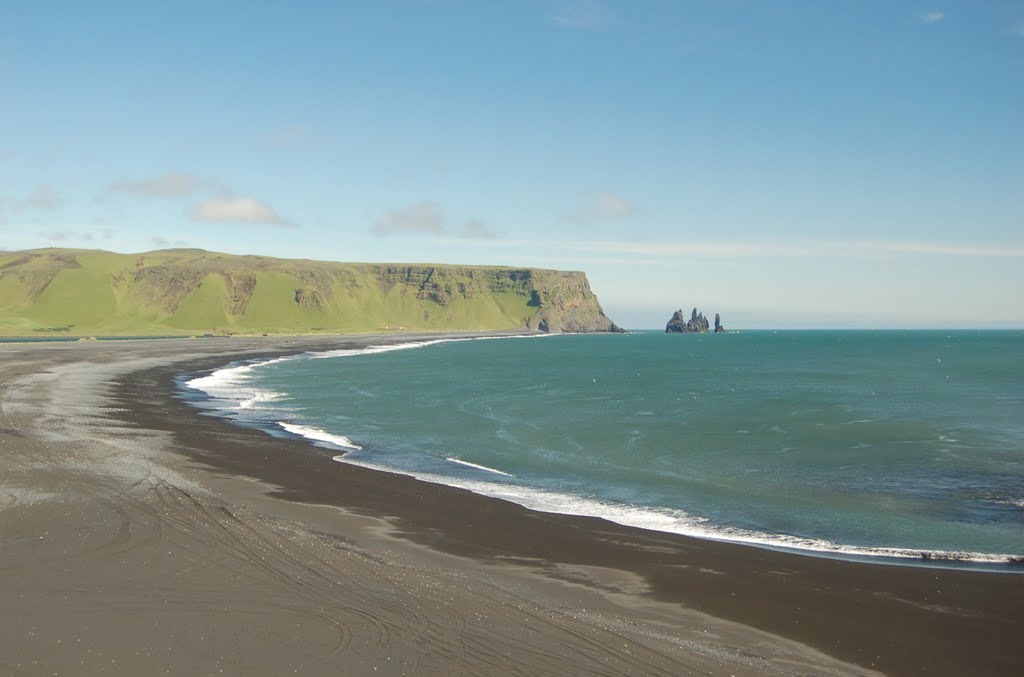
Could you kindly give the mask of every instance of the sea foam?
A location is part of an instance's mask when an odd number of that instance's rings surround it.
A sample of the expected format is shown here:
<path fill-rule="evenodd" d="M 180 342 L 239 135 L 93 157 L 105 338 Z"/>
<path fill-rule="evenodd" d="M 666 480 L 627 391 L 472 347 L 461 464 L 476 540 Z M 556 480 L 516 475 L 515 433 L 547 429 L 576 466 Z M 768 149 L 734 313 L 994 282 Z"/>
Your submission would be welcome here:
<path fill-rule="evenodd" d="M 509 477 L 515 477 L 509 473 L 493 468 L 452 457 L 446 457 L 445 461 L 473 468 L 478 470 Z"/>
<path fill-rule="evenodd" d="M 285 394 L 253 387 L 249 383 L 253 377 L 252 370 L 274 364 L 294 359 L 300 356 L 290 356 L 240 364 L 233 364 L 215 371 L 207 375 L 193 378 L 185 382 L 186 387 L 204 392 L 219 409 L 236 410 L 258 408 L 263 404 L 284 398 Z"/>
<path fill-rule="evenodd" d="M 293 360 L 333 358 L 366 355 L 421 348 L 445 343 L 520 338 L 539 338 L 554 335 L 550 334 L 526 334 L 526 335 L 447 338 L 367 346 L 362 348 L 330 350 L 317 352 L 308 352 L 276 358 L 229 364 L 206 375 L 193 378 L 183 384 L 188 388 L 203 392 L 210 398 L 215 408 L 229 411 L 259 408 L 266 403 L 286 398 L 286 394 L 256 388 L 250 385 L 254 370 L 271 365 Z"/>
<path fill-rule="evenodd" d="M 285 413 L 280 401 L 288 399 L 288 394 L 255 387 L 251 382 L 256 370 L 286 361 L 360 356 L 420 348 L 446 343 L 515 338 L 535 338 L 549 335 L 543 334 L 446 338 L 366 346 L 361 348 L 307 352 L 281 357 L 230 364 L 205 375 L 190 379 L 184 383 L 185 387 L 205 393 L 209 399 L 205 404 L 199 404 L 219 411 L 232 418 L 251 417 L 251 412 L 266 410 Z M 319 428 L 286 421 L 275 421 L 276 425 L 288 432 L 318 442 L 325 442 L 350 450 L 362 449 L 346 437 L 327 432 Z M 502 473 L 493 469 L 487 469 L 481 466 L 481 470 Z"/>
<path fill-rule="evenodd" d="M 352 442 L 351 440 L 344 436 L 330 433 L 319 428 L 294 424 L 280 421 L 276 424 L 286 431 L 293 434 L 313 441 L 326 442 L 339 447 L 351 450 L 362 450 L 361 446 Z"/>
<path fill-rule="evenodd" d="M 857 546 L 837 543 L 828 540 L 805 538 L 783 534 L 768 533 L 717 525 L 707 519 L 677 509 L 648 507 L 604 501 L 588 497 L 513 484 L 470 479 L 408 470 L 371 462 L 349 454 L 333 456 L 334 461 L 413 477 L 422 481 L 464 489 L 481 495 L 504 500 L 541 512 L 602 518 L 620 525 L 717 541 L 753 545 L 778 549 L 844 557 L 882 558 L 888 560 L 913 560 L 937 563 L 948 562 L 968 562 L 994 564 L 1006 564 L 1014 561 L 1013 555 L 955 551 Z M 495 470 L 477 466 L 490 472 Z"/>

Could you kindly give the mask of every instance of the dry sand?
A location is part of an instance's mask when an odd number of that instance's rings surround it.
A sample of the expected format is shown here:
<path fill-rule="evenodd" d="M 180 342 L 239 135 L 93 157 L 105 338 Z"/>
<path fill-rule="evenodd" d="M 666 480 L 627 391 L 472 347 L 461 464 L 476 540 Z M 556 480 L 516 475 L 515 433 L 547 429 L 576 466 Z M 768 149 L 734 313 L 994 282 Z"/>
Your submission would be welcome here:
<path fill-rule="evenodd" d="M 223 364 L 232 358 L 380 342 L 381 337 L 269 338 L 0 345 L 0 674 L 531 674 L 745 674 L 1024 674 L 1024 576 L 842 562 L 637 530 L 594 519 L 544 514 L 466 492 L 334 462 L 326 451 L 199 415 L 171 395 L 173 374 Z"/>

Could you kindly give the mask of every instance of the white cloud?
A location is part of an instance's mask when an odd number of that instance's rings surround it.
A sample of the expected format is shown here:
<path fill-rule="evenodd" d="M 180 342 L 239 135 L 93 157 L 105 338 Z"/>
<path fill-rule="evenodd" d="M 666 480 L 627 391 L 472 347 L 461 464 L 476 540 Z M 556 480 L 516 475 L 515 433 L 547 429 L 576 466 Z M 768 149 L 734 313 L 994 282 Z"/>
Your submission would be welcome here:
<path fill-rule="evenodd" d="M 592 0 L 576 0 L 578 1 L 563 4 L 549 15 L 549 19 L 555 24 L 564 28 L 577 30 L 584 29 L 598 29 L 606 27 L 614 22 L 614 17 L 606 7 Z"/>
<path fill-rule="evenodd" d="M 293 225 L 282 217 L 270 206 L 252 197 L 216 197 L 208 199 L 191 211 L 190 215 L 193 221 L 201 222 L 240 223 L 288 226 Z"/>
<path fill-rule="evenodd" d="M 939 23 L 945 19 L 945 14 L 940 11 L 934 11 L 923 14 L 919 17 L 920 21 L 928 25 Z"/>
<path fill-rule="evenodd" d="M 483 221 L 475 219 L 467 222 L 458 236 L 465 239 L 494 239 L 499 235 L 489 228 Z"/>
<path fill-rule="evenodd" d="M 14 201 L 15 211 L 25 207 L 40 210 L 50 211 L 58 209 L 64 205 L 65 201 L 61 195 L 51 186 L 47 184 L 42 184 L 36 188 L 24 202 Z"/>
<path fill-rule="evenodd" d="M 0 195 L 0 220 L 2 220 L 4 213 L 17 214 L 29 209 L 51 211 L 61 208 L 65 202 L 64 198 L 51 186 L 47 184 L 41 184 L 26 198 L 22 199 L 10 196 Z"/>
<path fill-rule="evenodd" d="M 634 214 L 634 208 L 631 202 L 623 196 L 608 192 L 603 192 L 591 196 L 586 207 L 582 210 L 568 214 L 568 218 L 573 221 L 611 220 L 628 218 Z"/>
<path fill-rule="evenodd" d="M 152 245 L 159 249 L 164 249 L 172 247 L 177 248 L 184 248 L 189 246 L 187 242 L 180 240 L 171 241 L 161 236 L 155 236 L 151 238 Z"/>
<path fill-rule="evenodd" d="M 1016 247 L 1000 247 L 979 245 L 917 242 L 859 242 L 848 245 L 852 247 L 883 251 L 893 253 L 973 257 L 1020 258 L 1024 257 L 1024 248 Z"/>
<path fill-rule="evenodd" d="M 370 225 L 370 232 L 377 237 L 385 237 L 394 235 L 443 236 L 451 232 L 438 204 L 431 201 L 425 201 L 411 206 L 391 211 Z M 461 240 L 490 240 L 498 238 L 499 234 L 491 229 L 482 219 L 471 219 L 454 235 Z"/>
<path fill-rule="evenodd" d="M 286 147 L 298 145 L 307 141 L 309 136 L 306 128 L 302 126 L 296 126 L 277 131 L 268 137 L 268 141 L 273 145 Z"/>
<path fill-rule="evenodd" d="M 609 218 L 618 218 L 627 217 L 633 214 L 633 206 L 627 199 L 621 196 L 610 193 L 602 193 L 595 197 L 593 205 L 593 212 L 597 215 Z"/>
<path fill-rule="evenodd" d="M 625 243 L 595 243 L 599 248 L 605 244 L 613 251 L 622 251 L 653 256 L 661 254 L 717 258 L 781 257 L 875 257 L 878 253 L 980 257 L 1024 257 L 1024 248 L 983 246 L 957 243 L 897 242 L 874 241 L 870 242 L 823 242 L 800 244 L 730 243 L 654 243 L 641 245 Z"/>
<path fill-rule="evenodd" d="M 812 247 L 803 245 L 732 242 L 698 242 L 692 243 L 670 242 L 631 242 L 597 241 L 589 243 L 581 243 L 584 247 L 601 252 L 657 257 L 662 256 L 708 258 L 796 257 L 813 256 L 816 250 Z"/>
<path fill-rule="evenodd" d="M 57 243 L 75 243 L 89 246 L 103 240 L 110 240 L 118 232 L 110 228 L 95 228 L 96 224 L 74 223 L 54 223 L 27 222 L 23 221 L 18 223 L 0 224 L 0 228 L 13 234 L 4 234 L 5 238 L 10 237 L 24 243 L 26 247 L 39 247 L 41 241 L 49 245 Z M 11 247 L 6 243 L 1 243 L 0 248 Z"/>
<path fill-rule="evenodd" d="M 1011 28 L 1010 33 L 1017 37 L 1024 37 L 1024 22 Z"/>
<path fill-rule="evenodd" d="M 635 256 L 634 262 L 641 261 L 653 263 L 671 259 L 717 259 L 722 260 L 760 258 L 876 258 L 887 255 L 909 255 L 996 258 L 1024 258 L 1024 246 L 998 246 L 955 243 L 866 241 L 848 241 L 789 243 L 738 242 L 641 242 L 584 240 L 580 241 L 535 241 L 503 240 L 500 245 L 507 248 L 523 247 L 575 252 L 617 257 L 621 262 Z"/>
<path fill-rule="evenodd" d="M 445 225 L 438 206 L 435 202 L 424 202 L 408 207 L 392 211 L 382 218 L 371 225 L 370 232 L 379 237 L 401 234 L 424 235 L 441 234 L 445 232 Z"/>
<path fill-rule="evenodd" d="M 194 194 L 200 187 L 200 182 L 193 174 L 183 173 L 169 173 L 164 175 L 132 181 L 124 180 L 111 185 L 108 189 L 111 192 L 121 193 L 145 197 L 184 197 Z"/>

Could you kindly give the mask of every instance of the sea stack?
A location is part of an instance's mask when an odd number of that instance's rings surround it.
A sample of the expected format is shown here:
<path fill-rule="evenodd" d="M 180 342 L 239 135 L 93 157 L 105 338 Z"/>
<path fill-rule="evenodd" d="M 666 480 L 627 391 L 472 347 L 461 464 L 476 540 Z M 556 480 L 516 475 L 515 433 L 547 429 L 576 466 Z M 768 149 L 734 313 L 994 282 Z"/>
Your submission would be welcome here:
<path fill-rule="evenodd" d="M 709 321 L 702 313 L 698 313 L 697 309 L 693 308 L 689 321 L 687 321 L 682 310 L 677 310 L 667 324 L 665 331 L 667 333 L 707 333 L 711 330 Z M 715 333 L 725 333 L 725 328 L 721 324 L 720 317 L 716 312 L 714 329 Z"/>
<path fill-rule="evenodd" d="M 665 333 L 686 333 L 687 330 L 686 325 L 686 321 L 683 314 L 683 310 L 679 309 L 673 315 L 666 326 Z"/>

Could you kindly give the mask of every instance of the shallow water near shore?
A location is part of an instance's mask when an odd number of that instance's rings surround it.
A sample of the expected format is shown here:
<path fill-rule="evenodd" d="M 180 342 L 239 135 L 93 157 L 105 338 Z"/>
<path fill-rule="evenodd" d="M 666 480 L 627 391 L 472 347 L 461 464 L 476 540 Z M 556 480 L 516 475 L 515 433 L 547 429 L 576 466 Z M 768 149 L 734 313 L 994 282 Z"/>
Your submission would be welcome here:
<path fill-rule="evenodd" d="M 718 335 L 666 335 L 661 332 L 432 342 L 298 356 L 232 366 L 188 380 L 191 391 L 205 394 L 205 408 L 276 435 L 304 437 L 340 461 L 404 473 L 506 499 L 543 511 L 601 516 L 631 526 L 841 556 L 998 565 L 1024 553 L 1024 331 L 968 331 L 761 331 Z"/>

